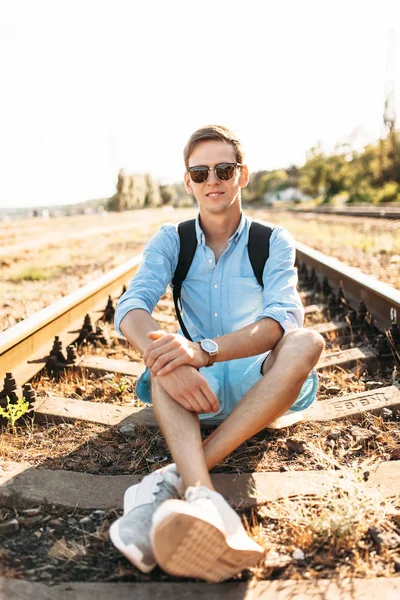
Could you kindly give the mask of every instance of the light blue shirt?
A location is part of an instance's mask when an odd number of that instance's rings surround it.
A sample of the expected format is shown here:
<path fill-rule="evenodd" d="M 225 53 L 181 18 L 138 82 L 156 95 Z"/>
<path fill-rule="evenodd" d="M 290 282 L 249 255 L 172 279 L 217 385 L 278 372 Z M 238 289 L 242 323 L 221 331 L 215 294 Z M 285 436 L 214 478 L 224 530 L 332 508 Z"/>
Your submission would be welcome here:
<path fill-rule="evenodd" d="M 198 341 L 205 338 L 215 338 L 232 332 L 266 317 L 276 320 L 282 327 L 285 333 L 291 329 L 303 326 L 304 310 L 297 289 L 297 270 L 294 266 L 295 256 L 294 240 L 283 227 L 275 227 L 271 235 L 269 257 L 264 268 L 262 288 L 257 281 L 250 262 L 247 249 L 249 230 L 252 219 L 243 214 L 238 229 L 229 239 L 227 247 L 216 263 L 213 251 L 207 245 L 197 217 L 196 222 L 197 247 L 190 269 L 182 287 L 181 299 L 183 320 L 193 340 Z M 159 300 L 172 280 L 177 265 L 180 245 L 177 224 L 166 223 L 149 241 L 145 249 L 142 262 L 128 289 L 119 300 L 115 315 L 115 326 L 118 332 L 122 319 L 132 309 L 143 309 L 151 314 Z"/>

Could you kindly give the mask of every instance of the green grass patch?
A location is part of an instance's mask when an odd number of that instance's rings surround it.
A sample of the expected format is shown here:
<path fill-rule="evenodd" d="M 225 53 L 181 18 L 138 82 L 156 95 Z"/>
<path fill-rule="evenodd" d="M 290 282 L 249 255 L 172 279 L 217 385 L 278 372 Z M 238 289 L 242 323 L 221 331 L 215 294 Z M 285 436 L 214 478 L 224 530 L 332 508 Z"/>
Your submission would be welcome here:
<path fill-rule="evenodd" d="M 45 269 L 38 267 L 31 267 L 29 268 L 25 268 L 10 276 L 9 280 L 15 283 L 22 281 L 42 281 L 54 277 L 55 273 L 53 268 L 49 269 Z"/>

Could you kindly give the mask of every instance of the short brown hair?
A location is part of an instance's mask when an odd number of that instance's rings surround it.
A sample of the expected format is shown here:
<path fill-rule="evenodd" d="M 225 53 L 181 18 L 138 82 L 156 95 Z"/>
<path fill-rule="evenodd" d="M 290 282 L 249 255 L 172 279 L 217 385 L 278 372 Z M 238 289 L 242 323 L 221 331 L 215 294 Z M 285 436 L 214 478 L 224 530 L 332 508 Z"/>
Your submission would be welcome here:
<path fill-rule="evenodd" d="M 209 125 L 195 131 L 190 137 L 184 149 L 184 162 L 187 169 L 189 165 L 189 159 L 196 145 L 203 141 L 212 140 L 219 140 L 230 144 L 234 147 L 236 156 L 236 161 L 242 165 L 244 161 L 244 152 L 240 140 L 232 131 L 225 127 L 220 125 Z"/>

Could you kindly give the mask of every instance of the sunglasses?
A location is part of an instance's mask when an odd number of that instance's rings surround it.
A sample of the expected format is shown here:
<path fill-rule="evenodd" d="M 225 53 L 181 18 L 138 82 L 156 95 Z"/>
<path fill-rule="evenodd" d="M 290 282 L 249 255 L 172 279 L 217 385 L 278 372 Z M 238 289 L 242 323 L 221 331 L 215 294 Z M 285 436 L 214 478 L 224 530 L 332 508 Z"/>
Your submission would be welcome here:
<path fill-rule="evenodd" d="M 233 178 L 235 171 L 236 167 L 242 167 L 243 165 L 236 163 L 221 163 L 212 168 L 202 165 L 190 167 L 187 170 L 193 183 L 201 183 L 205 182 L 208 178 L 210 171 L 213 169 L 217 178 L 223 181 L 227 181 Z"/>

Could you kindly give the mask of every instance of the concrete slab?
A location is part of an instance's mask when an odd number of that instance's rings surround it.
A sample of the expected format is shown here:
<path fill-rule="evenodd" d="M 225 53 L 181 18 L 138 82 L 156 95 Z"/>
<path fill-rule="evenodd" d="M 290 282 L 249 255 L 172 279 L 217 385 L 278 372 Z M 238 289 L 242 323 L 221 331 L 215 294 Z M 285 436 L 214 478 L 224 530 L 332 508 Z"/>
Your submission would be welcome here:
<path fill-rule="evenodd" d="M 145 425 L 149 427 L 157 427 L 157 422 L 151 407 L 138 408 L 91 402 L 65 398 L 52 397 L 37 400 L 35 407 L 36 419 L 41 422 L 46 421 L 72 421 L 80 420 L 113 426 L 130 423 L 137 425 Z M 378 412 L 383 408 L 389 408 L 400 407 L 400 389 L 394 385 L 383 388 L 317 402 L 315 402 L 308 410 L 281 417 L 269 425 L 267 429 L 280 429 L 301 421 L 328 421 L 361 414 L 366 411 L 374 413 Z M 204 427 L 209 425 L 202 423 Z"/>
<path fill-rule="evenodd" d="M 377 361 L 376 355 L 369 347 L 360 347 L 327 354 L 323 354 L 317 365 L 317 370 L 328 369 L 338 366 L 343 367 L 349 367 L 355 364 L 356 362 L 369 363 Z"/>
<path fill-rule="evenodd" d="M 75 472 L 34 468 L 25 465 L 25 470 L 21 470 L 21 465 L 15 463 L 15 475 L 11 469 L 4 473 L 0 472 L 0 506 L 21 507 L 29 507 L 39 505 L 54 505 L 66 508 L 97 509 L 109 510 L 122 508 L 123 494 L 128 487 L 140 481 L 144 475 L 94 475 Z M 233 507 L 243 509 L 268 501 L 285 497 L 317 494 L 322 497 L 341 475 L 346 475 L 347 469 L 339 471 L 315 471 L 267 472 L 232 474 L 212 474 L 212 481 L 216 488 L 228 501 Z M 385 497 L 400 496 L 400 461 L 381 462 L 377 467 L 369 469 L 370 473 L 368 481 L 362 484 L 368 489 L 377 489 Z"/>
<path fill-rule="evenodd" d="M 279 429 L 290 426 L 299 422 L 324 422 L 343 418 L 360 416 L 366 412 L 378 415 L 382 408 L 400 408 L 400 389 L 396 386 L 389 386 L 384 388 L 349 395 L 316 402 L 307 410 L 282 416 L 268 425 L 267 429 Z"/>
<path fill-rule="evenodd" d="M 326 305 L 318 305 L 312 304 L 314 305 L 309 305 L 304 307 L 304 311 L 305 315 L 308 315 L 316 313 L 322 312 Z"/>
<path fill-rule="evenodd" d="M 217 584 L 197 583 L 91 583 L 67 583 L 50 587 L 40 583 L 0 578 L 0 600 L 91 600 L 95 598 L 99 600 L 211 600 L 370 600 L 375 597 L 381 600 L 397 600 L 400 596 L 400 577 L 382 578 L 384 577 L 363 579 L 322 579 L 311 581 L 279 580 L 271 581 L 259 581 L 254 583 L 238 582 L 230 582 Z"/>
<path fill-rule="evenodd" d="M 116 373 L 118 374 L 137 377 L 143 373 L 145 369 L 145 365 L 137 362 L 133 362 L 125 360 L 119 360 L 111 359 L 95 356 L 84 356 L 82 360 L 79 364 L 79 366 L 99 373 Z"/>
<path fill-rule="evenodd" d="M 157 423 L 153 411 L 151 407 L 144 407 L 138 408 L 127 406 L 120 406 L 107 403 L 95 402 L 56 397 L 39 398 L 35 404 L 35 419 L 39 422 L 51 421 L 58 422 L 80 420 L 113 426 L 124 423 L 131 423 L 156 427 Z"/>
<path fill-rule="evenodd" d="M 140 363 L 123 360 L 110 359 L 94 356 L 84 356 L 79 366 L 98 373 L 115 373 L 123 375 L 139 377 L 145 370 L 145 365 Z M 360 347 L 328 354 L 323 354 L 317 366 L 318 370 L 330 368 L 337 366 L 343 367 L 352 365 L 358 361 L 366 363 L 378 360 L 374 352 L 369 347 Z"/>
<path fill-rule="evenodd" d="M 314 403 L 308 410 L 303 412 L 305 421 L 324 421 L 335 420 L 346 417 L 360 415 L 365 412 L 376 414 L 383 408 L 395 408 L 400 407 L 400 388 L 397 386 L 390 386 L 382 388 L 341 397 L 335 397 L 329 400 L 325 400 Z"/>
<path fill-rule="evenodd" d="M 326 323 L 322 323 L 306 327 L 314 330 L 322 335 L 330 333 L 341 333 L 350 327 L 348 325 L 346 322 L 330 322 Z"/>

